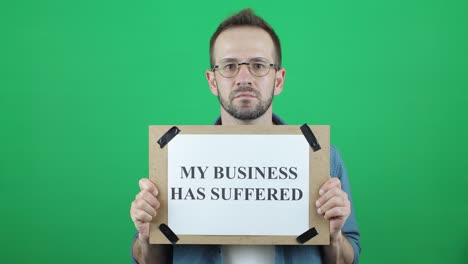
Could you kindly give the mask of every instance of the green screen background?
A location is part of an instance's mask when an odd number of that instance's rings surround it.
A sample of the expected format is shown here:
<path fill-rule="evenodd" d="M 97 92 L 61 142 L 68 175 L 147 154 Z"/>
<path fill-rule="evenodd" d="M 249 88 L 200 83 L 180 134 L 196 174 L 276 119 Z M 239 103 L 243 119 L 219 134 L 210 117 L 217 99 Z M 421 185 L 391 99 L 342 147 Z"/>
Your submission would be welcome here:
<path fill-rule="evenodd" d="M 1 220 L 0 248 L 2 263 L 128 263 L 131 240 L 134 230 L 129 214 L 130 204 L 138 190 L 138 179 L 148 175 L 148 126 L 155 124 L 211 124 L 220 112 L 217 100 L 209 91 L 203 72 L 208 68 L 208 41 L 217 26 L 226 16 L 245 7 L 251 7 L 274 27 L 282 41 L 284 66 L 287 71 L 284 92 L 275 99 L 274 111 L 290 124 L 331 124 L 332 143 L 338 147 L 345 161 L 351 181 L 354 206 L 361 233 L 362 254 L 360 263 L 466 263 L 468 246 L 468 218 L 466 164 L 468 141 L 466 90 L 468 86 L 468 3 L 462 0 L 390 1 L 213 1 L 198 2 L 166 1 L 36 1 L 20 0 L 0 3 L 1 40 L 0 45 L 0 143 L 0 199 Z"/>

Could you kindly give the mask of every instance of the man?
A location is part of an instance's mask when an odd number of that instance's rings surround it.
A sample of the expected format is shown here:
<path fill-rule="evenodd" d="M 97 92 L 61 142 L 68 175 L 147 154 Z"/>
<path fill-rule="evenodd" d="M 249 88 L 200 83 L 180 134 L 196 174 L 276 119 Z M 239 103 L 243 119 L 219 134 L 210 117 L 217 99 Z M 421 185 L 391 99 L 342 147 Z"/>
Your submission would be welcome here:
<path fill-rule="evenodd" d="M 359 235 L 354 214 L 351 208 L 349 183 L 343 163 L 337 150 L 331 146 L 331 178 L 319 190 L 320 197 L 316 202 L 317 212 L 330 221 L 330 245 L 322 246 L 244 246 L 192 245 L 150 245 L 148 241 L 150 221 L 156 216 L 159 205 L 157 198 L 158 191 L 156 186 L 147 179 L 141 179 L 139 183 L 141 190 L 132 203 L 130 211 L 132 219 L 138 231 L 132 247 L 133 258 L 140 263 L 260 263 L 357 263 L 360 251 Z M 281 49 L 279 40 L 273 29 L 261 18 L 255 15 L 250 9 L 245 9 L 222 22 L 212 37 L 210 43 L 210 52 L 211 70 L 206 71 L 206 76 L 211 92 L 219 98 L 221 115 L 215 123 L 219 125 L 279 125 L 284 124 L 272 111 L 272 98 L 282 92 L 286 71 L 281 66 Z"/>

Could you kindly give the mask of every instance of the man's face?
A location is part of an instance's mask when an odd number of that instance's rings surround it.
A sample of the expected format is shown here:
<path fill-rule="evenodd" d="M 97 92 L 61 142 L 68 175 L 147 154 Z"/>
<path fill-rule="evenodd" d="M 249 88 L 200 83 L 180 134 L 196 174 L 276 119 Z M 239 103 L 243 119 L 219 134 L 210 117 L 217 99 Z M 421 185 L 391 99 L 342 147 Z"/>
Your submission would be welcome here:
<path fill-rule="evenodd" d="M 284 70 L 277 71 L 272 66 L 267 75 L 260 77 L 256 76 L 250 72 L 247 65 L 242 65 L 236 75 L 230 78 L 221 75 L 219 68 L 212 72 L 207 70 L 207 77 L 213 94 L 217 95 L 223 110 L 235 118 L 241 120 L 250 120 L 257 119 L 271 109 L 273 97 L 281 92 L 284 75 Z M 275 63 L 275 51 L 273 41 L 267 32 L 259 28 L 246 26 L 232 28 L 224 31 L 219 35 L 214 45 L 213 59 L 216 66 L 227 60 L 235 60 L 240 63 L 244 62 L 248 62 L 256 58 L 261 58 L 265 59 L 270 63 Z"/>

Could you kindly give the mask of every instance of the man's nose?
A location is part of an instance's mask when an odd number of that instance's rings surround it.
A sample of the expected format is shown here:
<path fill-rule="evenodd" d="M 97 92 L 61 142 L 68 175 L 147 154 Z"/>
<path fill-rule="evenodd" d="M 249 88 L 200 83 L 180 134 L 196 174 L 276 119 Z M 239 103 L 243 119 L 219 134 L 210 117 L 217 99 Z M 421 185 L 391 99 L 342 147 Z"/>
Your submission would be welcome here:
<path fill-rule="evenodd" d="M 239 73 L 237 74 L 237 78 L 236 82 L 237 86 L 250 85 L 252 85 L 253 77 L 249 70 L 248 65 L 243 64 L 239 66 Z"/>

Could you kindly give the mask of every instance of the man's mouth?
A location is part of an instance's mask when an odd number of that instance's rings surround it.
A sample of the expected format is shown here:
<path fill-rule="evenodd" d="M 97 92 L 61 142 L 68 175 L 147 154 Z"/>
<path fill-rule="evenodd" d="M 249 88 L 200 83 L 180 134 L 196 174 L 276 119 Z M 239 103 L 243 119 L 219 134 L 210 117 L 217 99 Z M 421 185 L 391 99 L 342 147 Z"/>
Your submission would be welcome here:
<path fill-rule="evenodd" d="M 257 97 L 254 93 L 243 92 L 236 94 L 236 96 L 234 98 L 234 99 L 239 98 L 257 98 Z"/>

